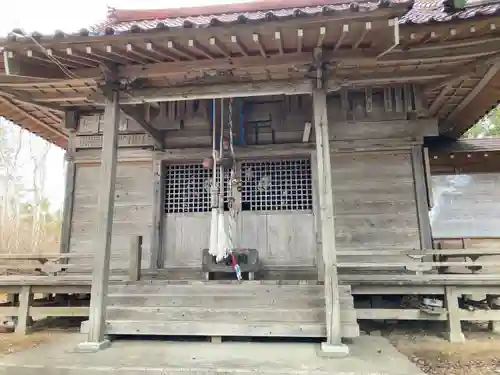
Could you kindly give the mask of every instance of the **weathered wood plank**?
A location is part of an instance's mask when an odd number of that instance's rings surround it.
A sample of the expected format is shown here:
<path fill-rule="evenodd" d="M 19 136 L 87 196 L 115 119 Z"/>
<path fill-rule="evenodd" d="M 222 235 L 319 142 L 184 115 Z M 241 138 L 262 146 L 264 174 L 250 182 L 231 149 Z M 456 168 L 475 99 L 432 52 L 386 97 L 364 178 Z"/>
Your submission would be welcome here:
<path fill-rule="evenodd" d="M 226 336 L 281 337 L 326 337 L 326 326 L 322 324 L 292 323 L 288 324 L 282 323 L 245 323 L 183 322 L 155 322 L 125 321 L 113 320 L 108 322 L 106 333 L 111 334 L 163 335 L 215 336 Z M 349 338 L 359 336 L 359 327 L 355 324 L 341 326 L 341 333 L 342 337 Z"/>
<path fill-rule="evenodd" d="M 277 298 L 262 296 L 257 298 L 251 299 L 246 296 L 241 297 L 237 296 L 173 296 L 157 294 L 141 295 L 143 294 L 114 294 L 109 296 L 109 306 L 122 306 L 131 307 L 135 306 L 154 307 L 167 307 L 184 306 L 189 307 L 218 308 L 229 308 L 235 306 L 243 308 L 259 307 L 260 308 L 304 308 L 323 307 L 325 303 L 324 298 L 303 296 L 286 298 Z M 352 304 L 352 298 L 342 298 L 342 304 Z"/>
<path fill-rule="evenodd" d="M 220 308 L 206 309 L 201 308 L 157 307 L 111 307 L 107 312 L 107 320 L 158 321 L 202 321 L 219 322 L 221 323 L 230 321 L 235 322 L 287 322 L 324 323 L 324 308 L 286 309 L 241 308 L 237 307 L 225 309 Z M 341 310 L 341 323 L 351 323 L 356 321 L 356 312 L 353 308 Z"/>
<path fill-rule="evenodd" d="M 433 245 L 432 240 L 431 228 L 429 214 L 429 201 L 427 195 L 427 188 L 426 177 L 424 167 L 423 147 L 414 147 L 411 154 L 413 171 L 413 175 L 415 187 L 415 197 L 419 230 L 420 240 L 420 245 L 422 249 L 432 248 Z"/>
<path fill-rule="evenodd" d="M 19 302 L 18 315 L 17 313 L 18 319 L 17 324 L 15 330 L 16 334 L 20 334 L 23 335 L 27 333 L 28 327 L 28 323 L 30 315 L 30 307 L 33 297 L 32 291 L 31 290 L 31 286 L 23 286 L 19 295 Z"/>
<path fill-rule="evenodd" d="M 112 98 L 107 100 L 106 104 L 105 113 L 104 133 L 101 168 L 100 187 L 97 210 L 97 218 L 98 222 L 97 231 L 95 239 L 95 265 L 93 270 L 91 296 L 90 313 L 90 319 L 88 341 L 92 343 L 100 343 L 104 342 L 105 329 L 105 319 L 107 288 L 108 284 L 110 263 L 112 230 L 117 162 L 118 131 L 119 121 L 119 91 L 113 91 Z"/>

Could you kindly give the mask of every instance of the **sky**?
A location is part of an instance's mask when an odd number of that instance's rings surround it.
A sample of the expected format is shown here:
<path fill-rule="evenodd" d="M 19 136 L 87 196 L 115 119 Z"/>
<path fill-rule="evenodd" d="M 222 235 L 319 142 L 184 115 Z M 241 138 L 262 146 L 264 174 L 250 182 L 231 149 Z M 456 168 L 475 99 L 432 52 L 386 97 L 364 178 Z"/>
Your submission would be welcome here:
<path fill-rule="evenodd" d="M 12 1 L 0 0 L 0 36 L 5 36 L 15 28 L 19 28 L 27 32 L 37 31 L 43 34 L 52 34 L 56 29 L 69 33 L 97 24 L 105 19 L 109 7 L 128 9 L 150 9 L 198 6 L 213 4 L 223 4 L 241 2 L 245 2 L 249 0 L 186 0 L 180 1 L 158 0 L 112 0 L 108 2 L 100 0 L 69 1 L 65 0 L 28 0 Z M 61 207 L 64 196 L 64 169 L 63 165 L 64 151 L 54 146 L 49 152 L 47 160 L 47 177 L 45 193 L 52 203 L 52 207 L 56 209 Z M 27 171 L 26 180 L 31 178 Z"/>

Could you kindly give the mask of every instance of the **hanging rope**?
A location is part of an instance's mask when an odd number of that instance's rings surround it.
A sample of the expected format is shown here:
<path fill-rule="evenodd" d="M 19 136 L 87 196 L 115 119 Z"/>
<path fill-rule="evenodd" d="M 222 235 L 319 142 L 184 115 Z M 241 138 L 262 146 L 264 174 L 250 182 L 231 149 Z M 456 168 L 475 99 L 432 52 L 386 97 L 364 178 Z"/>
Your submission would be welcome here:
<path fill-rule="evenodd" d="M 224 102 L 221 98 L 221 115 L 219 151 L 219 155 L 217 155 L 215 134 L 215 100 L 213 107 L 213 158 L 214 160 L 212 182 L 212 199 L 214 200 L 212 208 L 212 217 L 210 250 L 210 254 L 216 257 L 216 262 L 230 257 L 232 267 L 236 274 L 238 280 L 242 279 L 241 271 L 238 261 L 235 244 L 234 235 L 234 230 L 236 226 L 236 220 L 238 213 L 238 209 L 235 203 L 236 197 L 236 192 L 239 182 L 236 177 L 233 125 L 233 99 L 231 98 L 228 103 L 228 115 L 229 147 L 224 147 L 225 142 L 224 129 Z M 226 224 L 224 208 L 224 193 L 225 181 L 224 170 L 225 160 L 229 160 L 229 175 L 227 199 L 229 212 L 227 226 Z M 216 158 L 218 156 L 219 164 L 219 182 L 217 187 L 216 185 L 217 178 Z M 229 155 L 225 154 L 225 151 L 229 151 Z"/>

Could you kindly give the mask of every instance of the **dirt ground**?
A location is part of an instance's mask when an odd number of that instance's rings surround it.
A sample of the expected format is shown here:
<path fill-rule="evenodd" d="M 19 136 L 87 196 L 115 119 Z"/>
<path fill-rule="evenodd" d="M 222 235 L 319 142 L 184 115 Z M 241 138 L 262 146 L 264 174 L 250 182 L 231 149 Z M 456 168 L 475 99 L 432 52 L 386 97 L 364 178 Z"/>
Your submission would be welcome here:
<path fill-rule="evenodd" d="M 487 330 L 486 324 L 482 325 L 464 325 L 463 330 L 466 337 L 466 342 L 462 344 L 451 344 L 445 338 L 445 327 L 444 322 L 417 322 L 412 322 L 388 324 L 372 324 L 364 329 L 367 334 L 381 335 L 389 339 L 394 346 L 413 361 L 427 374 L 442 375 L 493 375 L 500 374 L 500 335 L 494 334 Z"/>
<path fill-rule="evenodd" d="M 500 374 L 500 335 L 493 334 L 487 330 L 485 325 L 475 325 L 463 326 L 466 339 L 465 344 L 450 344 L 444 337 L 445 327 L 443 322 L 418 322 L 396 323 L 387 322 L 379 323 L 360 324 L 363 333 L 377 336 L 381 335 L 389 339 L 394 346 L 402 353 L 406 355 L 426 373 L 436 375 L 493 375 Z M 58 320 L 47 320 L 35 324 L 33 333 L 25 336 L 20 336 L 0 330 L 0 355 L 22 351 L 41 344 L 61 339 L 69 332 L 78 330 L 78 321 Z"/>

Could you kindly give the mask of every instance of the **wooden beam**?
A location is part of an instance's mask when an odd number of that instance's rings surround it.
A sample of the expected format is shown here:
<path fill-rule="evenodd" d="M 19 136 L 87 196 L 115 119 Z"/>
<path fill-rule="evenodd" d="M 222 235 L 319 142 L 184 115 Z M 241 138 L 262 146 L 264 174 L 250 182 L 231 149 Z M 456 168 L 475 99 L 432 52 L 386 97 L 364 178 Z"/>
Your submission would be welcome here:
<path fill-rule="evenodd" d="M 264 81 L 245 83 L 224 84 L 196 86 L 187 86 L 167 88 L 149 89 L 141 89 L 130 91 L 130 98 L 124 98 L 120 104 L 138 104 L 152 102 L 177 101 L 206 99 L 223 98 L 243 96 L 291 95 L 308 94 L 312 92 L 311 84 L 309 80 L 292 81 L 284 80 L 280 81 Z M 103 98 L 101 94 L 96 94 L 88 97 L 87 99 L 98 103 L 102 102 Z"/>
<path fill-rule="evenodd" d="M 69 139 L 65 157 L 66 163 L 65 190 L 63 209 L 63 218 L 61 226 L 60 253 L 69 253 L 70 251 L 71 230 L 74 204 L 74 193 L 76 170 L 74 159 L 76 150 L 75 145 L 76 129 L 70 131 Z"/>
<path fill-rule="evenodd" d="M 432 239 L 430 219 L 429 216 L 429 207 L 428 203 L 426 177 L 424 166 L 423 146 L 417 146 L 412 149 L 411 157 L 413 174 L 413 178 L 415 193 L 416 211 L 419 229 L 420 243 L 420 249 L 431 249 L 433 245 Z"/>
<path fill-rule="evenodd" d="M 313 119 L 316 138 L 316 154 L 317 160 L 319 197 L 321 228 L 321 242 L 323 259 L 325 267 L 324 279 L 325 293 L 326 324 L 327 328 L 326 337 L 326 341 L 322 347 L 327 351 L 327 347 L 332 346 L 341 346 L 341 339 L 340 302 L 337 268 L 335 236 L 334 211 L 334 203 L 331 172 L 331 158 L 329 142 L 326 91 L 315 88 L 312 93 L 313 101 Z"/>
<path fill-rule="evenodd" d="M 33 297 L 32 291 L 31 290 L 31 286 L 27 285 L 21 287 L 21 291 L 19 295 L 18 321 L 15 330 L 15 334 L 25 335 L 27 332 L 30 315 L 30 309 Z"/>
<path fill-rule="evenodd" d="M 146 115 L 144 111 L 141 111 L 136 108 L 131 107 L 127 106 L 120 106 L 121 110 L 125 115 L 134 120 L 155 140 L 156 146 L 159 149 L 163 149 L 164 137 L 163 133 L 159 130 L 155 128 L 145 119 Z"/>
<path fill-rule="evenodd" d="M 445 289 L 445 293 L 446 305 L 448 312 L 448 338 L 451 343 L 461 343 L 465 341 L 461 326 L 460 311 L 458 300 L 459 296 L 460 297 L 458 288 L 453 286 L 447 286 Z"/>
<path fill-rule="evenodd" d="M 140 280 L 141 274 L 141 270 L 142 248 L 143 240 L 142 236 L 132 236 L 130 245 L 129 266 L 129 281 L 135 282 Z"/>
<path fill-rule="evenodd" d="M 105 325 L 106 301 L 108 288 L 112 233 L 116 178 L 117 160 L 118 130 L 120 117 L 119 112 L 119 91 L 112 91 L 111 96 L 106 102 L 101 160 L 99 190 L 97 210 L 97 228 L 94 238 L 94 264 L 92 278 L 88 341 L 79 345 L 79 349 L 86 351 L 96 351 L 109 346 L 109 341 L 105 340 Z"/>
<path fill-rule="evenodd" d="M 156 152 L 153 162 L 153 179 L 154 183 L 153 204 L 152 232 L 151 237 L 152 238 L 150 248 L 151 255 L 150 266 L 150 271 L 155 271 L 159 268 L 163 267 L 164 256 L 163 255 L 164 232 L 163 228 L 164 222 L 164 206 L 163 202 L 164 198 L 164 171 L 162 159 L 161 159 Z"/>
<path fill-rule="evenodd" d="M 477 84 L 469 93 L 452 112 L 451 112 L 446 121 L 449 122 L 453 121 L 460 112 L 471 102 L 500 70 L 500 61 L 493 64 L 488 71 Z"/>

